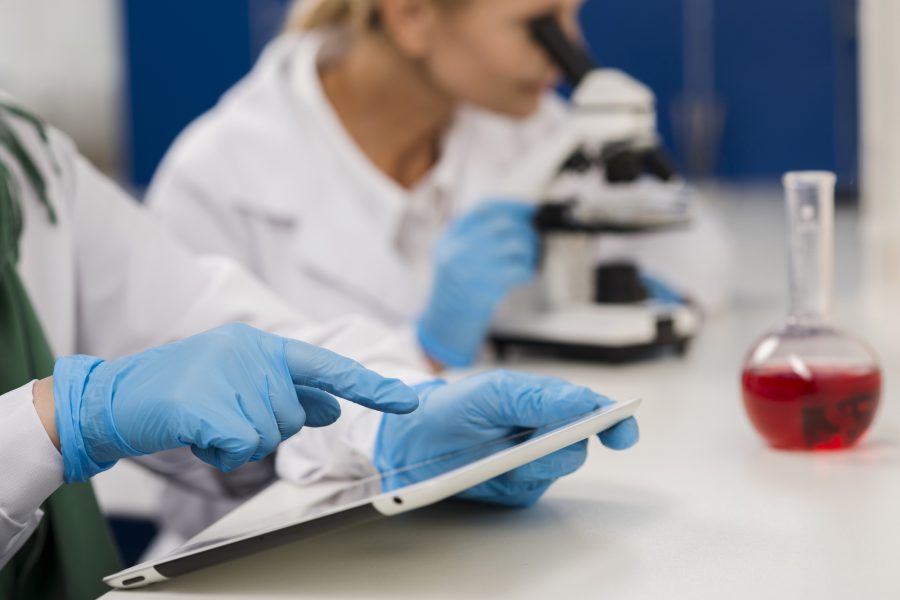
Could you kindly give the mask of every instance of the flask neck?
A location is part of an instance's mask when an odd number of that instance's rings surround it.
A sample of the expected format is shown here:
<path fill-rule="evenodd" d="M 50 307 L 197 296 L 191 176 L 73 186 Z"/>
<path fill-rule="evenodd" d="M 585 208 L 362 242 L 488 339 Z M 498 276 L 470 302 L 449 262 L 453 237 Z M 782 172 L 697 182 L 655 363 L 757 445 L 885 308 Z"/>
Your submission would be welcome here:
<path fill-rule="evenodd" d="M 801 326 L 813 326 L 827 323 L 830 316 L 833 280 L 834 193 L 835 185 L 835 175 L 823 172 L 798 172 L 787 174 L 784 178 L 788 218 L 788 244 L 789 306 L 788 323 Z"/>

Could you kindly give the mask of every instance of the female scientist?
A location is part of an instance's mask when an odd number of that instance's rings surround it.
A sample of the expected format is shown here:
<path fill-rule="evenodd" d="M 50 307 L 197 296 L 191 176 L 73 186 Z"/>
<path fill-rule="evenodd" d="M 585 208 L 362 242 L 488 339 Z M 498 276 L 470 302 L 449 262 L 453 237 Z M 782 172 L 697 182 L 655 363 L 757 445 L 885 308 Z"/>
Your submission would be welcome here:
<path fill-rule="evenodd" d="M 438 365 L 467 366 L 477 358 L 497 305 L 534 274 L 538 244 L 530 207 L 513 200 L 488 200 L 507 169 L 536 146 L 566 118 L 564 104 L 551 91 L 558 78 L 555 67 L 529 34 L 529 20 L 552 12 L 572 36 L 578 36 L 577 14 L 582 0 L 302 0 L 290 14 L 286 33 L 270 44 L 251 73 L 181 135 L 165 159 L 149 191 L 148 204 L 183 242 L 199 251 L 230 254 L 264 280 L 288 302 L 319 319 L 351 313 L 367 314 L 395 326 L 405 326 Z M 649 237 L 626 251 L 612 239 L 604 246 L 618 258 L 629 253 L 652 273 L 688 293 L 708 308 L 722 302 L 725 241 L 704 219 L 692 232 Z M 690 268 L 702 255 L 705 269 Z"/>
<path fill-rule="evenodd" d="M 430 380 L 416 351 L 371 322 L 356 319 L 320 326 L 300 317 L 228 260 L 196 258 L 167 235 L 117 188 L 97 173 L 62 135 L 43 124 L 0 94 L 0 598 L 94 599 L 104 591 L 101 577 L 118 569 L 116 556 L 89 485 L 80 484 L 124 458 L 187 447 L 209 464 L 227 471 L 260 459 L 303 428 L 299 443 L 314 446 L 322 477 L 345 477 L 364 472 L 390 471 L 460 449 L 463 437 L 470 443 L 495 439 L 518 427 L 537 427 L 591 411 L 611 402 L 590 391 L 555 379 L 502 372 L 484 374 L 452 385 Z M 575 470 L 585 461 L 586 442 L 463 493 L 463 498 L 515 506 L 533 504 L 557 478 Z M 600 436 L 607 447 L 625 448 L 638 439 L 635 421 L 626 421 Z M 364 360 L 368 365 L 419 384 L 414 391 L 396 379 L 385 378 L 336 353 L 292 338 L 340 349 Z M 472 424 L 464 437 L 452 423 Z M 288 334 L 287 339 L 251 326 Z M 391 420 L 370 409 L 394 413 Z"/>

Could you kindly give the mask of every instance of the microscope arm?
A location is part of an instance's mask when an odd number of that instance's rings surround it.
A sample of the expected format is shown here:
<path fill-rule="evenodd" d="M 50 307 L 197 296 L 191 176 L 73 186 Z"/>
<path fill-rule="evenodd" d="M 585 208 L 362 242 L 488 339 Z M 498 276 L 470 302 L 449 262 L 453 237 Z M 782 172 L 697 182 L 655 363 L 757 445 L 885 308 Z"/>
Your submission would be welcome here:
<path fill-rule="evenodd" d="M 536 202 L 546 200 L 546 193 L 565 163 L 578 151 L 587 151 L 597 158 L 605 147 L 617 143 L 626 143 L 635 147 L 654 146 L 657 141 L 653 94 L 645 86 L 620 71 L 600 68 L 584 77 L 573 97 L 572 108 L 562 124 L 538 146 L 521 158 L 500 186 L 498 195 Z"/>

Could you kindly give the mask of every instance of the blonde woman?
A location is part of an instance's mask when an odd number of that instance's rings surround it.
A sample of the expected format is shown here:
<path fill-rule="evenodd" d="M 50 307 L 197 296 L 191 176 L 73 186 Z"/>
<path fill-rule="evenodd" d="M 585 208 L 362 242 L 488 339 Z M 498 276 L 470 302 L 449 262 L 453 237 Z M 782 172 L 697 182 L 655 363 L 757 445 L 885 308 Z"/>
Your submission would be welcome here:
<path fill-rule="evenodd" d="M 306 0 L 293 6 L 284 34 L 270 44 L 251 73 L 181 135 L 163 162 L 149 192 L 149 205 L 184 243 L 200 251 L 230 255 L 248 267 L 300 311 L 321 320 L 352 313 L 374 317 L 414 337 L 435 364 L 455 366 L 469 365 L 477 358 L 495 308 L 512 289 L 533 276 L 537 243 L 529 208 L 513 199 L 490 198 L 506 170 L 543 140 L 565 117 L 565 105 L 552 92 L 559 73 L 528 33 L 529 20 L 553 12 L 572 36 L 578 36 L 577 16 L 582 0 Z M 624 243 L 604 239 L 604 250 L 626 253 L 707 305 L 719 303 L 723 269 L 715 259 L 727 255 L 719 232 L 705 224 L 691 233 Z M 163 517 L 166 533 L 157 551 L 192 535 L 234 506 L 235 499 L 209 499 L 174 489 L 166 498 Z M 303 434 L 282 446 L 278 458 L 278 474 L 295 481 L 312 481 L 327 471 L 329 456 Z M 374 443 L 376 431 L 365 425 L 346 424 L 349 454 Z M 244 473 L 252 481 L 272 475 Z M 698 254 L 707 268 L 697 270 Z"/>
<path fill-rule="evenodd" d="M 559 74 L 529 33 L 528 22 L 538 16 L 554 13 L 572 36 L 578 36 L 577 16 L 582 0 L 305 0 L 294 5 L 284 35 L 272 42 L 252 72 L 182 134 L 162 164 L 149 193 L 149 204 L 186 244 L 201 251 L 223 253 L 237 258 L 297 307 L 319 319 L 357 312 L 409 330 L 434 363 L 464 367 L 476 360 L 495 308 L 513 288 L 529 280 L 535 268 L 537 241 L 531 223 L 531 209 L 513 199 L 490 198 L 503 173 L 564 119 L 564 104 L 551 92 Z M 718 233 L 703 226 L 698 231 L 639 242 L 633 249 L 647 267 L 708 305 L 720 303 L 721 268 L 712 263 L 696 282 L 695 258 L 725 256 Z M 621 256 L 613 240 L 605 247 Z"/>

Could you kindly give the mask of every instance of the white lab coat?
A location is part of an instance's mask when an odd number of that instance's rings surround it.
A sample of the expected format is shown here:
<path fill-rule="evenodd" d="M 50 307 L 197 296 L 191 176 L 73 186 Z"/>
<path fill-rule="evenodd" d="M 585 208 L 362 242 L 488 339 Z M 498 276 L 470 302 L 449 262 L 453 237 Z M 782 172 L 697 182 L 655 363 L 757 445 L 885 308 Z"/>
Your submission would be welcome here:
<path fill-rule="evenodd" d="M 316 318 L 333 318 L 349 312 L 371 315 L 387 323 L 408 326 L 420 315 L 432 286 L 431 247 L 449 220 L 490 197 L 519 158 L 536 146 L 565 119 L 565 104 L 549 93 L 535 117 L 516 121 L 472 107 L 462 107 L 444 139 L 440 159 L 430 174 L 412 190 L 404 190 L 369 161 L 348 134 L 322 91 L 318 69 L 341 51 L 341 36 L 325 32 L 283 36 L 270 44 L 251 73 L 224 96 L 217 106 L 189 126 L 167 154 L 149 190 L 147 204 L 184 243 L 200 251 L 228 254 L 249 268 L 294 306 Z M 721 230 L 705 211 L 700 211 L 693 230 L 652 236 L 605 236 L 600 243 L 599 260 L 630 258 L 694 297 L 709 310 L 723 305 L 730 287 L 722 284 L 730 267 L 728 245 Z"/>
<path fill-rule="evenodd" d="M 391 324 L 409 324 L 422 310 L 431 286 L 431 245 L 452 217 L 481 202 L 520 153 L 534 145 L 563 118 L 561 101 L 548 95 L 541 113 L 526 122 L 516 122 L 472 108 L 463 108 L 443 140 L 441 156 L 433 170 L 412 190 L 403 189 L 375 166 L 348 135 L 321 88 L 317 66 L 341 49 L 339 36 L 315 33 L 279 38 L 268 47 L 251 73 L 224 96 L 216 107 L 193 123 L 178 139 L 160 167 L 147 196 L 148 205 L 180 239 L 197 250 L 228 254 L 247 266 L 296 307 L 317 318 L 332 318 L 348 312 L 371 315 Z"/>
<path fill-rule="evenodd" d="M 428 378 L 427 366 L 411 340 L 366 319 L 352 318 L 320 326 L 297 313 L 227 258 L 198 258 L 168 235 L 117 187 L 93 169 L 62 134 L 50 130 L 50 152 L 27 124 L 17 122 L 16 130 L 47 179 L 49 196 L 59 218 L 54 226 L 13 160 L 1 156 L 21 182 L 24 225 L 18 269 L 54 352 L 58 355 L 82 353 L 111 359 L 236 320 L 331 348 L 365 362 L 368 366 L 413 382 Z M 49 441 L 32 407 L 31 384 L 0 397 L 0 568 L 30 535 L 40 518 L 39 505 L 62 481 L 62 458 Z M 373 472 L 372 453 L 380 415 L 345 402 L 342 417 L 337 425 L 320 430 L 303 429 L 293 455 L 307 478 L 356 476 Z"/>
<path fill-rule="evenodd" d="M 472 107 L 461 108 L 442 142 L 440 159 L 430 173 L 412 190 L 405 190 L 379 170 L 355 144 L 327 99 L 320 82 L 319 68 L 342 51 L 343 39 L 331 32 L 284 35 L 269 45 L 250 74 L 227 93 L 213 109 L 195 121 L 179 137 L 159 168 L 147 196 L 148 206 L 180 240 L 197 251 L 230 255 L 255 273 L 296 308 L 317 319 L 332 319 L 348 313 L 362 313 L 410 332 L 427 301 L 432 279 L 431 247 L 450 220 L 488 198 L 520 156 L 537 146 L 565 117 L 565 105 L 554 95 L 548 93 L 536 115 L 526 120 L 513 120 Z M 637 257 L 654 272 L 693 294 L 707 307 L 721 302 L 727 246 L 720 231 L 705 218 L 691 234 L 675 233 L 646 240 L 603 238 L 601 255 L 611 259 Z M 304 480 L 309 464 L 292 441 L 280 446 L 277 458 L 278 474 L 290 480 Z M 178 499 L 166 502 L 183 513 L 187 495 L 171 489 Z M 164 521 L 185 520 L 173 514 L 163 516 Z"/>

